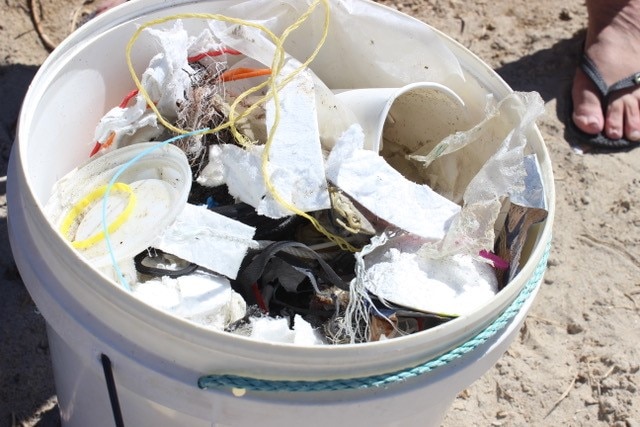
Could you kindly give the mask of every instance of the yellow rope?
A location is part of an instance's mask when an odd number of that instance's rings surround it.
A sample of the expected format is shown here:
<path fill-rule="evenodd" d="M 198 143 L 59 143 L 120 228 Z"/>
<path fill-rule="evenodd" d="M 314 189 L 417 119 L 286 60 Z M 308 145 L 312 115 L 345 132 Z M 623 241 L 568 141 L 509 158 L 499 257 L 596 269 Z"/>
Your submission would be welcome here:
<path fill-rule="evenodd" d="M 330 11 L 329 0 L 315 0 L 306 11 L 297 20 L 284 30 L 281 37 L 276 36 L 272 31 L 262 25 L 253 22 L 218 14 L 196 13 L 190 13 L 178 14 L 150 21 L 142 25 L 136 30 L 126 46 L 126 58 L 128 69 L 140 95 L 146 100 L 147 104 L 156 115 L 159 122 L 168 129 L 178 134 L 184 134 L 190 131 L 176 127 L 167 121 L 160 113 L 141 83 L 132 64 L 131 53 L 133 45 L 145 28 L 171 21 L 182 19 L 193 19 L 216 20 L 252 27 L 264 32 L 275 45 L 276 51 L 271 66 L 272 72 L 266 81 L 246 91 L 238 96 L 231 105 L 228 120 L 214 128 L 207 130 L 202 134 L 213 133 L 228 128 L 238 143 L 245 147 L 251 143 L 236 130 L 236 123 L 249 115 L 258 107 L 272 98 L 275 104 L 274 120 L 263 151 L 261 162 L 262 175 L 268 192 L 276 202 L 286 209 L 309 220 L 316 229 L 343 249 L 355 252 L 358 250 L 341 237 L 333 234 L 325 228 L 313 217 L 295 206 L 280 195 L 272 182 L 268 172 L 269 152 L 276 131 L 280 121 L 280 109 L 278 91 L 287 84 L 313 61 L 326 41 L 329 29 Z M 285 56 L 284 43 L 289 35 L 303 24 L 315 10 L 320 3 L 324 6 L 325 12 L 324 16 L 325 20 L 322 35 L 315 49 L 305 62 L 278 82 L 277 77 L 284 66 Z M 267 93 L 237 116 L 236 110 L 240 102 L 252 94 L 266 87 L 270 87 Z"/>
<path fill-rule="evenodd" d="M 66 238 L 70 240 L 69 231 L 72 225 L 76 222 L 78 217 L 90 206 L 106 194 L 108 185 L 103 185 L 90 193 L 72 207 L 62 222 L 60 229 L 61 234 Z M 119 182 L 112 185 L 112 190 L 122 192 L 128 194 L 128 202 L 125 208 L 107 228 L 109 234 L 114 232 L 125 223 L 132 213 L 136 203 L 136 198 L 135 194 L 130 186 L 124 183 Z M 92 247 L 106 237 L 104 231 L 101 231 L 81 241 L 75 240 L 71 241 L 71 245 L 77 249 L 86 249 Z"/>

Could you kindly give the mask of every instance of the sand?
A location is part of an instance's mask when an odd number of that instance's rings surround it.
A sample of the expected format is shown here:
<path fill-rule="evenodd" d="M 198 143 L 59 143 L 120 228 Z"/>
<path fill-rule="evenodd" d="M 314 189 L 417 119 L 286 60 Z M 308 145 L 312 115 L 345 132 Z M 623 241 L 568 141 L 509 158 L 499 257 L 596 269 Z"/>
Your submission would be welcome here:
<path fill-rule="evenodd" d="M 517 339 L 492 370 L 460 394 L 447 414 L 443 426 L 640 426 L 640 179 L 640 150 L 606 154 L 591 152 L 566 138 L 563 120 L 568 93 L 583 38 L 586 15 L 582 0 L 512 0 L 508 1 L 428 0 L 382 1 L 451 35 L 495 69 L 515 91 L 538 91 L 546 102 L 546 113 L 538 123 L 553 160 L 557 198 L 553 245 L 545 279 L 533 307 Z M 21 101 L 36 70 L 49 53 L 42 39 L 54 46 L 69 33 L 75 13 L 83 4 L 76 0 L 34 0 L 44 37 L 38 35 L 30 14 L 30 0 L 4 0 L 0 8 L 0 227 L 0 426 L 55 426 L 59 421 L 45 323 L 26 291 L 13 261 L 7 237 L 6 196 L 7 166 Z"/>

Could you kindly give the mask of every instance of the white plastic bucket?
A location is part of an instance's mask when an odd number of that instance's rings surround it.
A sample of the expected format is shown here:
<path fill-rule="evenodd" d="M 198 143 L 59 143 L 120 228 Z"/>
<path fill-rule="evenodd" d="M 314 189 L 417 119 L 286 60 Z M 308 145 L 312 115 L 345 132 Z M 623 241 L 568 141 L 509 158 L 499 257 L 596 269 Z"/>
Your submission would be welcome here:
<path fill-rule="evenodd" d="M 84 160 L 92 145 L 93 128 L 103 112 L 119 102 L 120 92 L 111 89 L 132 86 L 123 58 L 109 53 L 122 52 L 136 25 L 158 17 L 185 12 L 221 13 L 236 1 L 206 1 L 178 0 L 171 2 L 136 0 L 107 13 L 83 26 L 50 55 L 35 77 L 23 105 L 8 174 L 9 233 L 14 256 L 26 286 L 46 320 L 63 426 L 248 426 L 328 425 L 379 426 L 438 425 L 455 395 L 478 378 L 498 360 L 516 334 L 532 302 L 546 264 L 554 211 L 554 189 L 550 160 L 539 133 L 535 130 L 527 137 L 540 162 L 549 212 L 547 220 L 530 233 L 525 264 L 518 276 L 489 303 L 474 312 L 423 332 L 391 340 L 364 344 L 311 347 L 266 343 L 206 329 L 146 306 L 91 267 L 52 227 L 42 211 L 56 181 Z M 377 13 L 389 18 L 376 29 L 381 38 L 410 29 L 414 39 L 438 37 L 458 59 L 465 74 L 480 86 L 501 99 L 512 91 L 485 63 L 446 36 L 409 17 L 365 0 L 332 1 L 334 7 L 351 8 L 357 14 Z M 329 38 L 323 54 L 311 68 L 328 81 L 338 54 Z M 201 389 L 208 375 L 233 374 L 244 378 L 243 392 L 228 386 Z M 474 98 L 460 86 L 453 89 L 472 107 Z M 331 87 L 356 88 L 350 81 L 333 81 Z M 309 384 L 314 391 L 295 391 Z M 380 76 L 380 87 L 387 87 L 384 76 Z"/>

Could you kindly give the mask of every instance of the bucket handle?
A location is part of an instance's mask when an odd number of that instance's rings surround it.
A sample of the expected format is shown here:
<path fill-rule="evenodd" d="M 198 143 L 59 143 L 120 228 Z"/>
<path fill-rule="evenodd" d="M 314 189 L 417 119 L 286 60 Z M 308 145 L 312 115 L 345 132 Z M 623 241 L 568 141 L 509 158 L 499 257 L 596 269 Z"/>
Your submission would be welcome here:
<path fill-rule="evenodd" d="M 114 377 L 110 358 L 104 353 L 100 357 L 105 377 L 106 384 L 115 424 L 116 427 L 124 427 L 124 423 L 121 409 Z"/>
<path fill-rule="evenodd" d="M 268 380 L 234 375 L 216 374 L 202 376 L 198 380 L 198 387 L 204 389 L 228 387 L 256 391 L 287 392 L 312 392 L 363 389 L 387 386 L 391 384 L 408 380 L 435 370 L 465 355 L 486 342 L 504 328 L 520 309 L 540 283 L 546 270 L 551 244 L 550 239 L 532 277 L 522 289 L 515 300 L 485 329 L 461 345 L 441 355 L 413 367 L 397 371 L 365 377 L 310 381 L 286 380 Z"/>

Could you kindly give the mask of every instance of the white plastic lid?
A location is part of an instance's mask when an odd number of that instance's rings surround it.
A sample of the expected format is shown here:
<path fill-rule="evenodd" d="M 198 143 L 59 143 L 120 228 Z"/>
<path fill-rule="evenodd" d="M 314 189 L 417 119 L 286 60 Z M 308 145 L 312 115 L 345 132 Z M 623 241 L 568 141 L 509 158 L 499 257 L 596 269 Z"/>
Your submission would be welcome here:
<path fill-rule="evenodd" d="M 183 151 L 175 146 L 158 143 L 140 143 L 115 150 L 91 161 L 70 173 L 58 182 L 46 207 L 50 219 L 57 231 L 62 233 L 66 239 L 96 267 L 107 266 L 111 261 L 108 245 L 104 237 L 103 208 L 106 187 L 115 175 L 119 174 L 106 199 L 106 221 L 115 261 L 134 256 L 152 244 L 162 231 L 172 223 L 185 206 L 191 186 L 192 175 L 188 161 Z"/>

